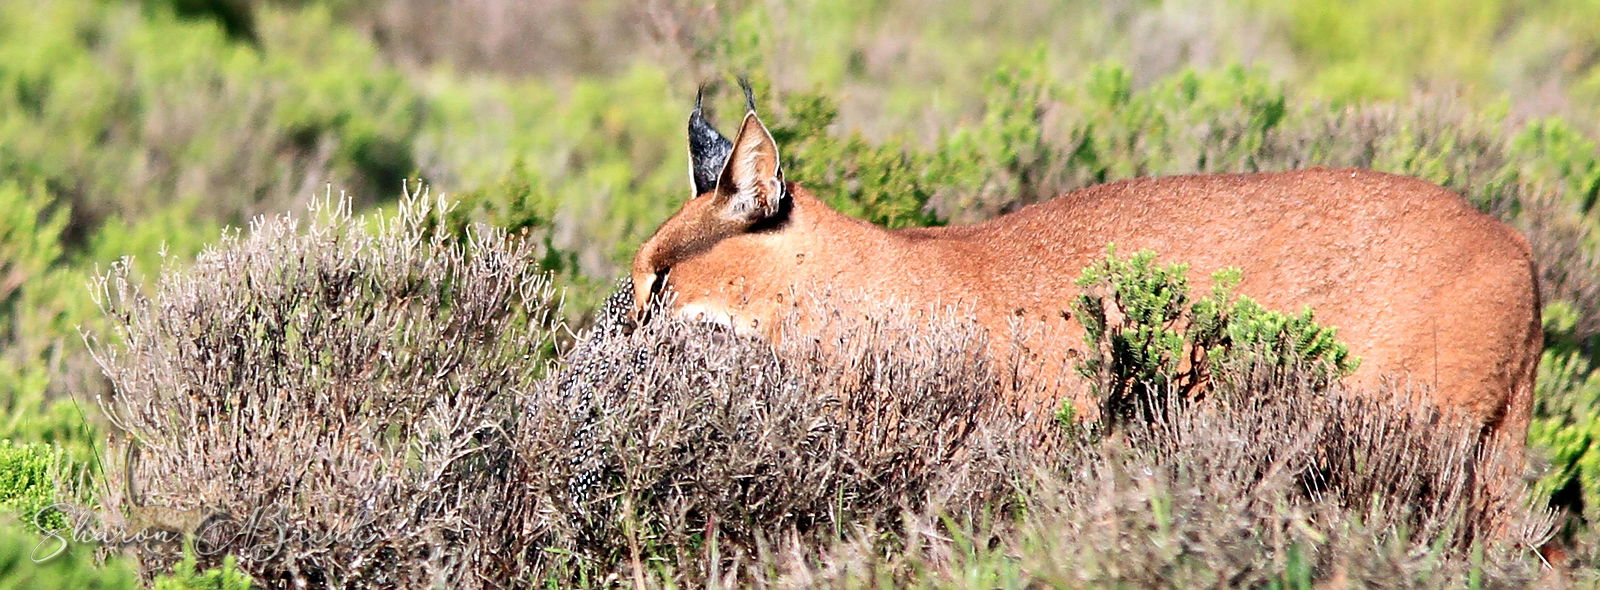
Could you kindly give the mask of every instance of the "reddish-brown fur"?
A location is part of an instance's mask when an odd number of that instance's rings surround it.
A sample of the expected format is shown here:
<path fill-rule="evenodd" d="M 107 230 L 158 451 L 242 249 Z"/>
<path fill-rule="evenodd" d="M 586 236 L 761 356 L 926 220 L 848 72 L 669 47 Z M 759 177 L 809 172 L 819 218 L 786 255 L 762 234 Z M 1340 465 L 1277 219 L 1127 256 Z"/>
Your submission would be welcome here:
<path fill-rule="evenodd" d="M 753 224 L 725 214 L 735 189 L 726 186 L 692 198 L 641 247 L 632 268 L 641 308 L 663 272 L 680 308 L 767 333 L 792 306 L 795 292 L 848 293 L 868 302 L 890 302 L 904 310 L 932 311 L 952 306 L 967 309 L 999 340 L 1022 317 L 1059 335 L 1043 349 L 1068 350 L 1082 346 L 1082 328 L 1060 314 L 1081 291 L 1072 281 L 1113 242 L 1123 252 L 1152 249 L 1162 261 L 1190 263 L 1190 279 L 1197 291 L 1209 289 L 1208 276 L 1218 268 L 1239 267 L 1244 275 L 1238 291 L 1275 310 L 1313 309 L 1319 323 L 1337 328 L 1339 337 L 1362 362 L 1347 384 L 1373 390 L 1384 379 L 1428 387 L 1439 406 L 1467 412 L 1512 451 L 1520 451 L 1528 424 L 1535 371 L 1542 343 L 1537 287 L 1529 245 L 1517 232 L 1469 205 L 1461 196 L 1423 180 L 1363 170 L 1319 168 L 1294 172 L 1143 178 L 1093 186 L 976 225 L 891 231 L 840 214 L 791 182 L 786 207 Z M 734 147 L 734 162 L 766 131 L 749 115 Z"/>

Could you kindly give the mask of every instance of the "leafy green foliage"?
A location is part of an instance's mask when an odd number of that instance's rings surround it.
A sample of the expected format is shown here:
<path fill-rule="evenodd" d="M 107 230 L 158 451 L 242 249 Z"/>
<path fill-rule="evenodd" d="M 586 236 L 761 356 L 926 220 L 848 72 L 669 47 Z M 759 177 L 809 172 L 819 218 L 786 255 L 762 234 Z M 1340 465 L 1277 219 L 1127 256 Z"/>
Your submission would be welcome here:
<path fill-rule="evenodd" d="M 1600 407 L 1600 369 L 1592 356 L 1600 343 L 1600 338 L 1577 339 L 1572 332 L 1578 316 L 1570 304 L 1558 302 L 1547 306 L 1544 312 L 1546 347 L 1540 364 L 1534 400 L 1534 418 L 1530 425 L 1528 440 L 1531 446 L 1541 451 L 1550 464 L 1549 470 L 1535 485 L 1537 497 L 1551 497 L 1554 504 L 1571 509 L 1579 509 L 1590 522 L 1600 517 L 1600 415 L 1595 410 Z"/>
<path fill-rule="evenodd" d="M 325 11 L 301 10 L 292 23 L 275 11 L 262 12 L 260 25 L 264 50 L 233 42 L 214 25 L 124 3 L 60 2 L 41 7 L 8 3 L 0 7 L 0 132 L 0 175 L 40 184 L 68 201 L 73 215 L 72 237 L 83 237 L 111 215 L 138 216 L 173 202 L 201 203 L 205 215 L 232 221 L 259 210 L 259 203 L 284 203 L 328 179 L 368 197 L 414 171 L 411 143 L 426 111 L 409 82 L 395 70 L 377 67 L 372 44 L 334 25 Z"/>
<path fill-rule="evenodd" d="M 1249 297 L 1235 295 L 1235 290 L 1243 276 L 1237 269 L 1225 269 L 1214 274 L 1212 293 L 1196 301 L 1192 309 L 1188 340 L 1204 351 L 1206 359 L 1213 371 L 1223 366 L 1239 366 L 1245 364 L 1266 365 L 1282 371 L 1297 367 L 1312 376 L 1317 386 L 1326 386 L 1339 378 L 1353 373 L 1359 365 L 1359 359 L 1350 355 L 1348 348 L 1336 339 L 1338 329 L 1317 325 L 1313 310 L 1308 307 L 1296 314 L 1268 310 Z"/>
<path fill-rule="evenodd" d="M 1273 20 L 1294 51 L 1301 67 L 1296 73 L 1309 91 L 1340 102 L 1402 98 L 1413 84 L 1454 84 L 1475 95 L 1493 88 L 1531 90 L 1542 82 L 1547 88 L 1558 80 L 1572 80 L 1579 101 L 1592 101 L 1593 81 L 1600 68 L 1592 59 L 1551 59 L 1555 56 L 1591 49 L 1600 29 L 1588 15 L 1600 6 L 1591 0 L 1562 0 L 1554 2 L 1513 2 L 1501 0 L 1426 1 L 1398 3 L 1370 0 L 1333 3 L 1322 0 L 1263 1 L 1243 0 L 1233 2 L 1259 11 Z"/>
<path fill-rule="evenodd" d="M 124 558 L 114 556 L 102 562 L 96 558 L 94 547 L 83 544 L 70 544 L 63 546 L 49 539 L 43 539 L 35 527 L 6 522 L 0 517 L 0 590 L 131 590 L 141 587 L 134 565 Z"/>
<path fill-rule="evenodd" d="M 1102 64 L 1090 71 L 1080 90 L 1064 99 L 1082 108 L 1072 125 L 1070 145 L 1076 145 L 1068 161 L 1083 169 L 1065 182 L 1075 184 L 1174 172 L 1187 168 L 1205 168 L 1212 159 L 1232 159 L 1261 150 L 1267 135 L 1285 120 L 1287 99 L 1282 88 L 1259 73 L 1237 66 L 1206 73 L 1186 70 L 1138 92 L 1133 88 L 1131 71 L 1119 64 Z M 1228 125 L 1203 125 L 1207 121 L 1227 121 Z"/>
<path fill-rule="evenodd" d="M 1103 399 L 1124 399 L 1135 389 L 1162 389 L 1176 373 L 1186 339 L 1179 321 L 1184 319 L 1189 303 L 1186 264 L 1157 265 L 1153 251 L 1139 251 L 1127 259 L 1118 258 L 1113 245 L 1103 260 L 1084 269 L 1075 284 L 1085 290 L 1074 302 L 1074 315 L 1082 323 L 1090 352 L 1078 367 L 1079 373 L 1097 382 L 1111 384 L 1112 390 L 1096 392 Z"/>
<path fill-rule="evenodd" d="M 1563 192 L 1585 212 L 1593 212 L 1600 203 L 1600 143 L 1580 133 L 1569 124 L 1559 119 L 1544 119 L 1532 122 L 1511 140 L 1511 155 L 1516 161 L 1522 175 L 1542 179 L 1559 179 Z"/>
<path fill-rule="evenodd" d="M 1044 107 L 1061 93 L 1060 86 L 1048 68 L 1042 50 L 1012 56 L 984 80 L 982 88 L 984 109 L 980 124 L 955 128 L 941 138 L 940 148 L 933 158 L 934 169 L 947 190 L 953 217 L 965 221 L 973 220 L 978 212 L 993 213 L 995 206 L 1019 199 L 1033 200 L 1059 187 L 1050 186 L 1049 172 L 1061 164 L 1061 151 L 1046 137 L 1047 129 L 1043 124 Z"/>
<path fill-rule="evenodd" d="M 55 479 L 58 473 L 59 453 L 47 445 L 37 443 L 19 444 L 7 439 L 0 439 L 0 514 L 11 514 L 41 530 L 50 531 L 60 530 L 66 526 L 66 516 L 51 507 L 58 503 Z"/>
<path fill-rule="evenodd" d="M 519 159 L 496 183 L 458 195 L 455 206 L 443 213 L 444 219 L 439 221 L 445 230 L 466 240 L 471 224 L 483 224 L 504 230 L 530 242 L 539 244 L 539 267 L 568 286 L 573 311 L 591 310 L 600 302 L 597 298 L 604 288 L 598 281 L 581 272 L 581 263 L 575 252 L 558 246 L 554 233 L 557 204 L 544 177 L 529 168 Z"/>
<path fill-rule="evenodd" d="M 48 395 L 49 373 L 46 368 L 32 365 L 18 365 L 0 358 L 0 439 L 7 439 L 19 443 L 41 443 L 50 445 L 62 454 L 65 461 L 76 469 L 85 468 L 93 462 L 98 454 L 94 439 L 97 428 L 86 421 L 85 412 L 93 409 L 81 407 L 73 398 L 56 398 Z"/>
<path fill-rule="evenodd" d="M 233 555 L 226 556 L 219 567 L 197 572 L 197 561 L 192 551 L 186 551 L 184 558 L 174 565 L 172 572 L 157 577 L 152 584 L 153 590 L 247 590 L 253 586 L 253 578 L 237 568 L 237 560 Z"/>
<path fill-rule="evenodd" d="M 0 184 L 0 438 L 23 442 L 45 442 L 59 449 L 75 472 L 91 464 L 97 454 L 89 400 L 64 394 L 65 389 L 79 395 L 99 384 L 98 371 L 82 353 L 78 328 L 100 323 L 100 312 L 93 303 L 87 278 L 79 267 L 112 261 L 125 255 L 163 251 L 186 257 L 201 248 L 206 234 L 217 236 L 217 227 L 194 221 L 194 205 L 175 205 L 128 223 L 114 223 L 93 234 L 87 243 L 69 251 L 66 230 L 69 215 L 63 203 L 37 185 L 29 190 L 9 182 Z"/>
<path fill-rule="evenodd" d="M 1075 369 L 1099 389 L 1095 392 L 1106 415 L 1115 418 L 1126 414 L 1153 393 L 1159 395 L 1175 389 L 1189 391 L 1223 368 L 1265 367 L 1284 373 L 1291 371 L 1312 376 L 1314 386 L 1323 387 L 1353 372 L 1359 363 L 1336 338 L 1336 329 L 1318 325 L 1310 308 L 1293 315 L 1266 309 L 1250 298 L 1234 294 L 1242 277 L 1238 269 L 1225 269 L 1212 274 L 1212 292 L 1201 298 L 1191 299 L 1186 263 L 1160 264 L 1154 251 L 1142 250 L 1122 259 L 1111 245 L 1102 260 L 1085 268 L 1076 283 L 1083 291 L 1074 302 L 1074 315 L 1082 323 L 1089 352 Z M 1067 423 L 1070 417 L 1064 414 L 1057 421 Z"/>
<path fill-rule="evenodd" d="M 37 186 L 25 189 L 13 181 L 0 182 L 0 313 L 4 313 L 16 294 L 26 283 L 39 278 L 61 255 L 60 237 L 66 222 L 65 212 L 54 207 L 54 197 Z"/>

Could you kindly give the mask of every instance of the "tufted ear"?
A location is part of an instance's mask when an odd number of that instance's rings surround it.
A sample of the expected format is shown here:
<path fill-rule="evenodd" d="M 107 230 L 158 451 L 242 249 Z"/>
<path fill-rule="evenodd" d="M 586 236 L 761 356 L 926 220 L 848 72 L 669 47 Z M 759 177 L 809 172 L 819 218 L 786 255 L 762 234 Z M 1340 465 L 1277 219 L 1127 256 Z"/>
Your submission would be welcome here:
<path fill-rule="evenodd" d="M 721 207 L 723 217 L 733 220 L 753 223 L 772 217 L 780 212 L 788 195 L 785 190 L 777 146 L 774 140 L 755 112 L 751 110 L 745 117 L 717 183 L 717 205 Z"/>
<path fill-rule="evenodd" d="M 733 144 L 714 128 L 704 117 L 702 106 L 703 93 L 705 88 L 703 84 L 697 92 L 695 108 L 691 113 L 688 123 L 688 142 L 692 188 L 695 196 L 711 191 L 716 187 L 719 173 L 724 167 Z"/>

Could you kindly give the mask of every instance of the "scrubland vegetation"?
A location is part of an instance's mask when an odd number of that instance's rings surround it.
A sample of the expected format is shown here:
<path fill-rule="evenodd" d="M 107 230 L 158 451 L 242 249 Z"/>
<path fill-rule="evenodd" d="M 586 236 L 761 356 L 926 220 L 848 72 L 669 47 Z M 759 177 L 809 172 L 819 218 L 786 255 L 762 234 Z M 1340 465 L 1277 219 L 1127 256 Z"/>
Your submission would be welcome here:
<path fill-rule="evenodd" d="M 185 588 L 649 585 L 1423 587 L 1587 586 L 1599 583 L 1600 446 L 1600 5 L 1591 0 L 1390 3 L 1226 0 L 1110 3 L 698 2 L 315 1 L 225 2 L 49 0 L 0 4 L 0 514 L 0 586 Z M 1527 234 L 1539 260 L 1547 335 L 1525 473 L 1505 474 L 1519 498 L 1487 499 L 1469 492 L 1485 476 L 1464 471 L 1475 433 L 1443 416 L 1405 414 L 1345 392 L 1328 378 L 1350 360 L 1307 319 L 1236 307 L 1252 349 L 1219 351 L 1213 399 L 1195 409 L 1171 394 L 1174 366 L 1108 362 L 1145 378 L 1124 397 L 1141 416 L 1113 427 L 1027 433 L 1031 418 L 990 402 L 999 368 L 973 357 L 982 339 L 957 321 L 919 332 L 891 323 L 863 326 L 832 352 L 794 344 L 778 350 L 705 328 L 657 321 L 629 334 L 619 313 L 628 288 L 615 282 L 633 249 L 688 193 L 683 125 L 697 84 L 709 79 L 714 118 L 729 128 L 741 109 L 726 74 L 748 73 L 793 178 L 847 213 L 893 227 L 975 221 L 1099 181 L 1158 174 L 1355 165 L 1422 177 L 1458 191 Z M 167 529 L 159 541 L 74 543 L 41 565 L 29 558 L 57 547 L 35 527 L 91 522 L 95 538 Z"/>

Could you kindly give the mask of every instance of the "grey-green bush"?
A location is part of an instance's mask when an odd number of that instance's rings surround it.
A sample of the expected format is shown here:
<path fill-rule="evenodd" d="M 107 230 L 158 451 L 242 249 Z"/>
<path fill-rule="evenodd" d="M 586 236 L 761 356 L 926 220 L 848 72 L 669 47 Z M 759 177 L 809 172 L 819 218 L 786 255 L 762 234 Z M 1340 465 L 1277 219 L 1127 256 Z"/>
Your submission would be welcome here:
<path fill-rule="evenodd" d="M 237 556 L 240 569 L 262 584 L 369 584 L 422 585 L 454 560 L 484 519 L 497 519 L 495 493 L 505 492 L 505 431 L 514 400 L 532 389 L 544 362 L 538 353 L 552 335 L 546 323 L 555 296 L 526 247 L 495 231 L 475 232 L 465 244 L 425 229 L 432 202 L 425 197 L 411 200 L 370 235 L 350 215 L 348 202 L 330 202 L 312 210 L 309 220 L 274 218 L 228 235 L 190 266 L 167 265 L 151 291 L 118 265 L 101 283 L 100 296 L 114 329 L 98 339 L 97 356 L 117 393 L 102 408 L 124 439 L 108 446 L 104 524 L 113 533 L 136 534 L 143 525 L 197 536 L 204 568 L 225 553 Z M 147 574 L 165 570 L 173 555 L 142 554 Z M 206 516 L 194 522 L 161 522 L 171 509 Z M 121 461 L 123 447 L 138 443 L 138 462 Z M 244 523 L 282 534 L 253 539 Z"/>

